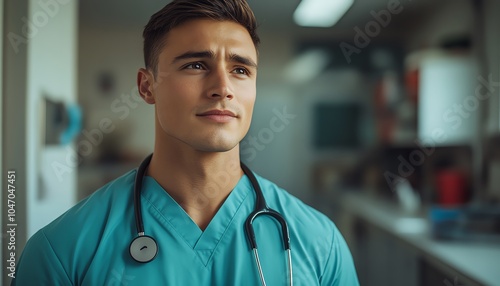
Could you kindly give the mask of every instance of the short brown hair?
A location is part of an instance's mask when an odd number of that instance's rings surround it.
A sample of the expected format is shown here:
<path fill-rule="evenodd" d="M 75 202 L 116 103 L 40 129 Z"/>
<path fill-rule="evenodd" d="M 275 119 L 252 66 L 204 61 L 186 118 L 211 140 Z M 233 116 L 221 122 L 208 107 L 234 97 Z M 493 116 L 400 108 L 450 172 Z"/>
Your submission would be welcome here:
<path fill-rule="evenodd" d="M 146 68 L 152 70 L 156 76 L 159 55 L 165 43 L 165 37 L 168 32 L 181 24 L 190 20 L 197 19 L 206 18 L 218 21 L 233 21 L 245 27 L 249 33 L 256 48 L 257 48 L 260 40 L 256 32 L 257 26 L 256 20 L 254 15 L 246 0 L 174 0 L 152 16 L 151 17 L 143 32 L 144 44 L 144 57 Z"/>

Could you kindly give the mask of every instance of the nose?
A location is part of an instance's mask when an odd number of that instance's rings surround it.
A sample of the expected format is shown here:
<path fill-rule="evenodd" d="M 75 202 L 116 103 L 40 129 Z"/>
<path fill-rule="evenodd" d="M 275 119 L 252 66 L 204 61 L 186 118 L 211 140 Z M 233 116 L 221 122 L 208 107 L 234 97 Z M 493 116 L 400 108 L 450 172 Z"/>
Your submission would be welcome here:
<path fill-rule="evenodd" d="M 234 93 L 232 84 L 230 78 L 230 74 L 224 69 L 220 68 L 211 72 L 210 76 L 209 84 L 209 88 L 207 91 L 207 96 L 214 99 L 226 99 L 230 100 L 234 98 Z"/>

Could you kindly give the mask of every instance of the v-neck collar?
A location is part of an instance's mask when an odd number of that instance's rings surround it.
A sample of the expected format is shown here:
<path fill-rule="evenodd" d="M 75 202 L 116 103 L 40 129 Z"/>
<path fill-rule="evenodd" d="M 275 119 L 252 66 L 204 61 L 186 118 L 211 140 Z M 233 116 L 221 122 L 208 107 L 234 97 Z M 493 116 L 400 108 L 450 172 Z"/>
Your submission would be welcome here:
<path fill-rule="evenodd" d="M 246 175 L 243 175 L 210 222 L 203 232 L 185 211 L 158 183 L 153 177 L 145 176 L 141 196 L 152 204 L 155 208 L 147 208 L 153 211 L 156 209 L 189 246 L 198 256 L 206 267 L 212 255 L 212 254 L 240 208 L 252 189 L 250 181 Z"/>

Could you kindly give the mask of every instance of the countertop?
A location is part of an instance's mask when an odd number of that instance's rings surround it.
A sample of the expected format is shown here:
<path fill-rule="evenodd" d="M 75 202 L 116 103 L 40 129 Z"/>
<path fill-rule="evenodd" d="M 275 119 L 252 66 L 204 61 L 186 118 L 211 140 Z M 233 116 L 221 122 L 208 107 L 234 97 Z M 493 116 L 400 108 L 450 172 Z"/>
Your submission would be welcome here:
<path fill-rule="evenodd" d="M 407 243 L 417 249 L 422 256 L 432 263 L 438 266 L 448 267 L 475 282 L 486 285 L 500 285 L 500 245 L 491 243 L 448 241 L 440 241 L 432 238 L 430 232 L 430 225 L 427 219 L 422 215 L 406 215 L 396 204 L 362 194 L 358 193 L 348 193 L 343 195 L 340 204 L 345 212 L 352 214 L 382 229 Z"/>

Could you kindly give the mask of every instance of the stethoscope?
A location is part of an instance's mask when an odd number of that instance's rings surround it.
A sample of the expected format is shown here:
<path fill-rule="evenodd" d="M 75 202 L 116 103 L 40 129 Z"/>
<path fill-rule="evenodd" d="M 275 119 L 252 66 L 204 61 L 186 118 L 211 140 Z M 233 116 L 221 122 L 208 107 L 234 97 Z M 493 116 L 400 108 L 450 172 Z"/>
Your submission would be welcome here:
<path fill-rule="evenodd" d="M 256 202 L 254 210 L 246 219 L 245 224 L 246 235 L 249 241 L 250 246 L 252 249 L 262 285 L 266 285 L 257 249 L 257 244 L 253 227 L 253 222 L 259 215 L 269 215 L 278 221 L 281 226 L 283 242 L 285 250 L 287 254 L 290 285 L 293 285 L 292 261 L 291 254 L 289 233 L 287 223 L 280 213 L 268 207 L 259 184 L 253 172 L 245 165 L 241 162 L 241 168 L 250 180 L 256 195 Z M 147 263 L 153 260 L 156 256 L 158 252 L 158 245 L 155 239 L 151 236 L 145 235 L 141 209 L 140 197 L 143 179 L 153 154 L 151 154 L 143 161 L 139 167 L 135 178 L 134 191 L 134 212 L 138 236 L 134 238 L 130 244 L 129 250 L 132 258 L 136 261 L 142 263 Z"/>

